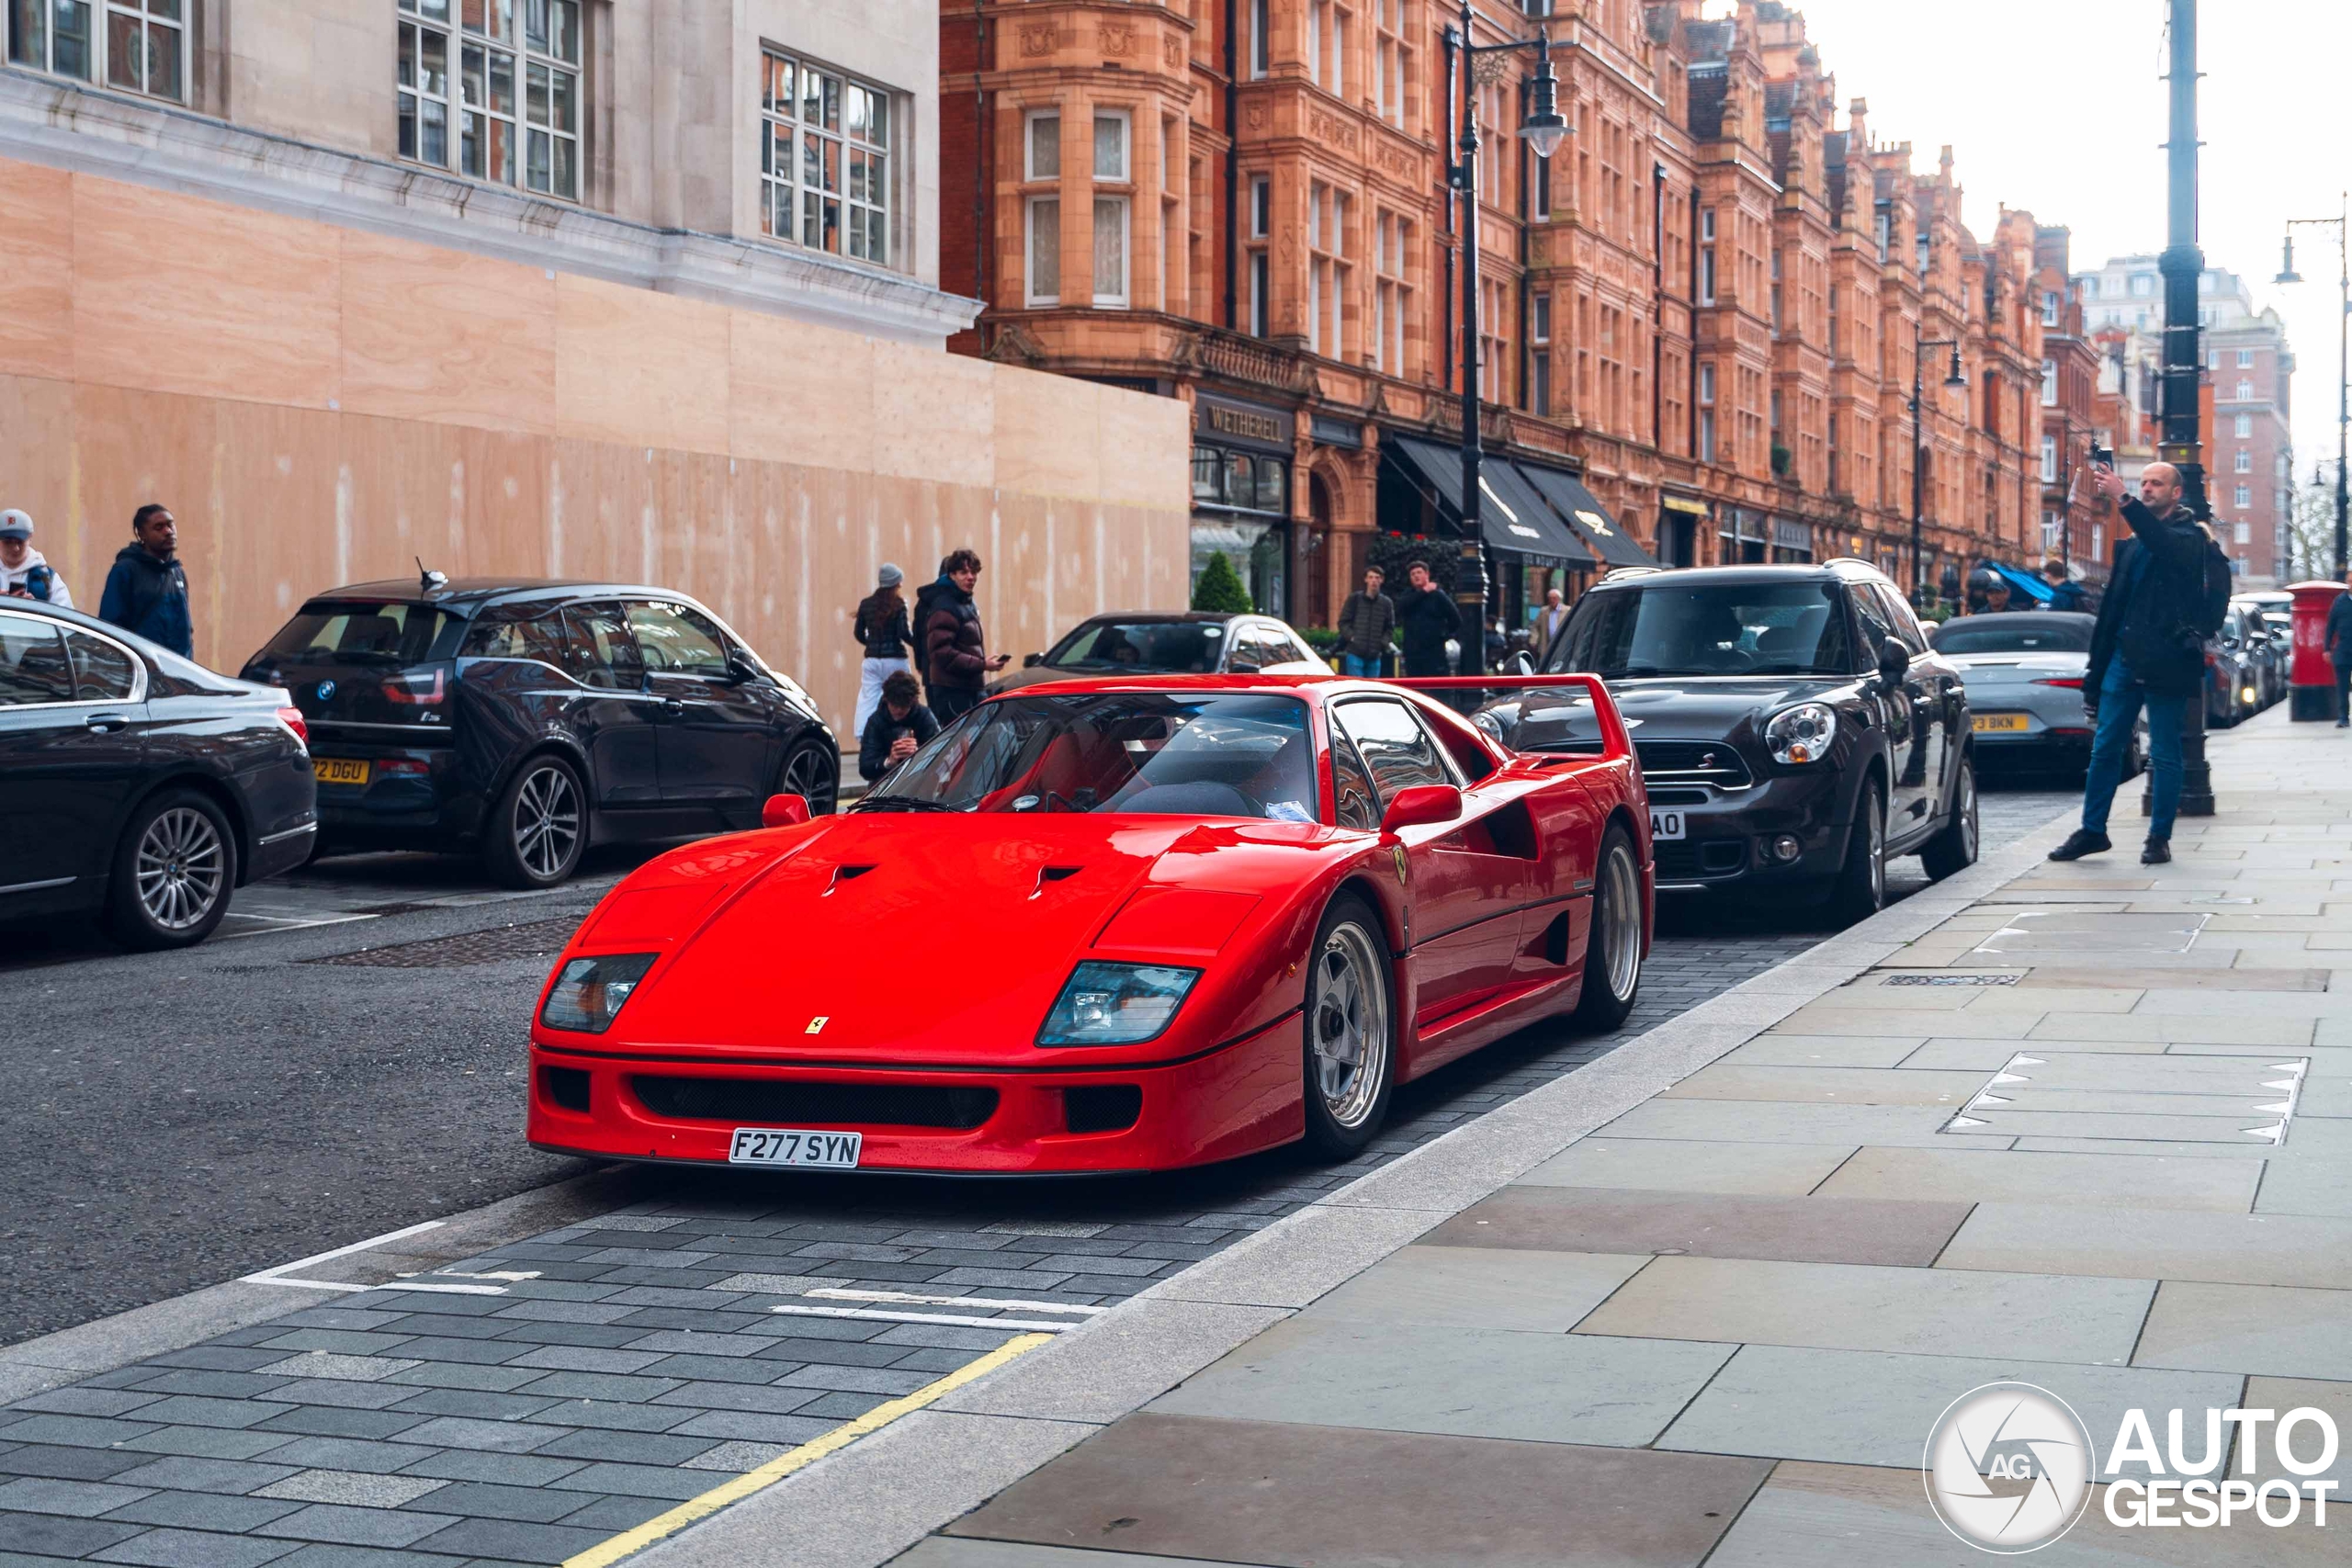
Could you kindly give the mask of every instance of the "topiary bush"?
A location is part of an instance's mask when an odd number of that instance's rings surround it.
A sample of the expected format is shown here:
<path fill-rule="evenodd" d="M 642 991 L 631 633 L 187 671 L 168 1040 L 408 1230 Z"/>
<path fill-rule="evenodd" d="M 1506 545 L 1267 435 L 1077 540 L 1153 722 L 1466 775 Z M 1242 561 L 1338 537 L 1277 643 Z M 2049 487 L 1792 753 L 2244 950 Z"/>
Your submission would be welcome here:
<path fill-rule="evenodd" d="M 1212 554 L 1193 591 L 1192 608 L 1197 611 L 1234 614 L 1250 613 L 1254 607 L 1250 595 L 1227 556 L 1222 551 Z"/>

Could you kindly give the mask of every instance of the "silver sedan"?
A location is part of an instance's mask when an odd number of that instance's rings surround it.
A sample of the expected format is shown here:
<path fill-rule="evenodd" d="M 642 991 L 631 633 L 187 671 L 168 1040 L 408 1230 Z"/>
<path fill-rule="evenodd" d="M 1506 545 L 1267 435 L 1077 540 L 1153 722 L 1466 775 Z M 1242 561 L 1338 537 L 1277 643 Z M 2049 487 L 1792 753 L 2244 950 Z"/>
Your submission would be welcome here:
<path fill-rule="evenodd" d="M 2079 773 L 2086 766 L 2093 731 L 2083 694 L 2095 617 L 2088 614 L 2041 611 L 1986 614 L 1951 620 L 1932 630 L 1932 645 L 1961 670 L 1972 717 L 1978 772 L 2043 770 Z M 2136 729 L 2125 776 L 2137 774 L 2146 759 L 2144 716 Z"/>

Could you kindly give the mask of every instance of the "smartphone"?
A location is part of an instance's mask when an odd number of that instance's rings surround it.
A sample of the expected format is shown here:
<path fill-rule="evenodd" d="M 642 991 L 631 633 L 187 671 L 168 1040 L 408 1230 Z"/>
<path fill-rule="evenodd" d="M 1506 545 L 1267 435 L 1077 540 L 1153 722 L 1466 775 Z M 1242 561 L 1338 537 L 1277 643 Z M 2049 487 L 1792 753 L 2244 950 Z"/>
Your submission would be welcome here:
<path fill-rule="evenodd" d="M 2112 449 L 2099 445 L 2094 442 L 2090 447 L 2089 459 L 2091 464 L 2111 469 L 2114 466 L 2114 455 Z"/>

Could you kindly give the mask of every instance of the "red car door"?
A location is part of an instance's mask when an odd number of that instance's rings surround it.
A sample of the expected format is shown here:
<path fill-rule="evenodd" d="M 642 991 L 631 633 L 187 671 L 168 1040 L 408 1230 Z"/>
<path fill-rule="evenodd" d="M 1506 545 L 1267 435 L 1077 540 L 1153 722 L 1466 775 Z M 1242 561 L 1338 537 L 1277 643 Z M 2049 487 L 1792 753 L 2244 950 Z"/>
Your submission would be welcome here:
<path fill-rule="evenodd" d="M 1511 985 L 1521 906 L 1535 896 L 1535 863 L 1498 843 L 1487 818 L 1501 804 L 1475 783 L 1464 789 L 1465 815 L 1455 822 L 1407 828 L 1398 835 L 1407 859 L 1408 940 L 1415 987 L 1411 1011 L 1417 1032 L 1442 1029 L 1449 1019 L 1475 1009 Z M 1352 743 L 1384 805 L 1404 788 L 1463 783 L 1440 744 L 1405 702 L 1393 698 L 1360 697 L 1334 705 L 1333 717 L 1344 741 Z"/>

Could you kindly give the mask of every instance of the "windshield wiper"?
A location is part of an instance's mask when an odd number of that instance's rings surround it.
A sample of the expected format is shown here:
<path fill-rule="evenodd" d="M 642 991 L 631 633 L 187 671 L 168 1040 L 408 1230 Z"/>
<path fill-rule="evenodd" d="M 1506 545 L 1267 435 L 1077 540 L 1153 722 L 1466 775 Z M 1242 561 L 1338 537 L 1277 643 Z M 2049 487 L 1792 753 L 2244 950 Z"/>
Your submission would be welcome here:
<path fill-rule="evenodd" d="M 849 808 L 854 811 L 959 812 L 967 808 L 943 802 L 909 797 L 862 798 Z"/>

